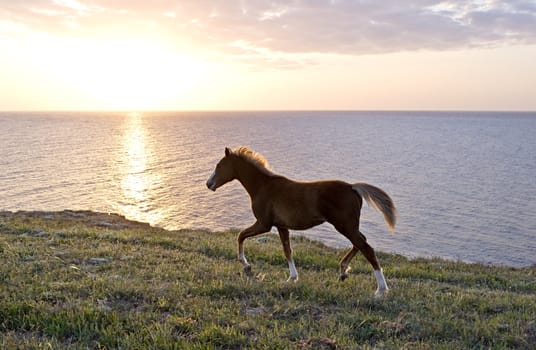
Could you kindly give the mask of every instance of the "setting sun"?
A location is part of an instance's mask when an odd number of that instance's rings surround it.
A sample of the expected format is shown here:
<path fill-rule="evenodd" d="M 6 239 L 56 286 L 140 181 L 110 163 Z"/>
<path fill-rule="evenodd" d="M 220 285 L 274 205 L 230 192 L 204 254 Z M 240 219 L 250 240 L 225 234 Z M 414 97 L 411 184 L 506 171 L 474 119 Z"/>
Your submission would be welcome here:
<path fill-rule="evenodd" d="M 208 65 L 187 54 L 173 51 L 157 43 L 138 40 L 111 40 L 105 41 L 66 39 L 60 39 L 52 37 L 45 37 L 29 48 L 31 57 L 40 56 L 39 61 L 33 64 L 36 69 L 51 75 L 50 80 L 61 88 L 75 93 L 88 104 L 93 104 L 105 109 L 158 109 L 169 104 L 173 101 L 179 101 L 203 82 L 209 69 Z"/>
<path fill-rule="evenodd" d="M 86 94 L 112 108 L 120 108 L 124 106 L 134 109 L 150 109 L 157 108 L 161 105 L 169 104 L 170 100 L 179 99 L 203 80 L 204 71 L 202 65 L 186 55 L 167 51 L 150 43 L 129 42 L 125 43 L 117 42 L 109 42 L 101 50 L 84 53 L 85 57 L 81 57 L 79 66 L 88 67 L 87 71 L 81 70 L 79 78 Z"/>

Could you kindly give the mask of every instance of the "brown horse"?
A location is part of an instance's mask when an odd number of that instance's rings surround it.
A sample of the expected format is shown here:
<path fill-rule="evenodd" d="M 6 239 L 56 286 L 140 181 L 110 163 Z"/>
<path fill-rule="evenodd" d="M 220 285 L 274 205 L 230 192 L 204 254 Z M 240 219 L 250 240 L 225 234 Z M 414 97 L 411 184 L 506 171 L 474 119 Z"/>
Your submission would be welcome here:
<path fill-rule="evenodd" d="M 269 168 L 267 162 L 263 156 L 245 147 L 240 147 L 233 150 L 225 147 L 225 155 L 219 162 L 206 184 L 208 188 L 214 191 L 226 183 L 236 179 L 241 183 L 250 196 L 256 222 L 238 234 L 238 256 L 247 274 L 251 274 L 251 267 L 248 263 L 244 254 L 243 243 L 245 239 L 270 231 L 274 225 L 278 230 L 290 271 L 289 280 L 298 280 L 298 274 L 293 261 L 289 237 L 289 230 L 304 230 L 326 222 L 331 223 L 337 231 L 349 239 L 353 246 L 340 262 L 340 280 L 346 279 L 350 261 L 360 250 L 372 266 L 378 285 L 376 295 L 381 297 L 388 289 L 383 273 L 372 248 L 367 242 L 365 237 L 359 230 L 359 219 L 363 199 L 383 214 L 390 229 L 394 229 L 397 214 L 392 200 L 383 190 L 365 183 L 350 184 L 340 181 L 297 182 L 273 173 Z"/>

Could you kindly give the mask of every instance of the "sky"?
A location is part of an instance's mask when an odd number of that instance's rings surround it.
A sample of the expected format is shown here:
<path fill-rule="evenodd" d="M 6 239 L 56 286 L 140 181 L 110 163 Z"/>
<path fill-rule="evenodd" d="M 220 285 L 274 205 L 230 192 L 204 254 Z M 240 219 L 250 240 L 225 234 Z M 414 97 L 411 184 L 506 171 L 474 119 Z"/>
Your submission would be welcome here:
<path fill-rule="evenodd" d="M 226 1 L 190 0 L 180 1 L 100 0 L 0 0 L 0 110 L 391 110 L 536 110 L 536 0 L 526 1 L 475 0 L 471 1 L 393 0 L 344 1 L 340 0 L 281 1 L 247 0 Z"/>

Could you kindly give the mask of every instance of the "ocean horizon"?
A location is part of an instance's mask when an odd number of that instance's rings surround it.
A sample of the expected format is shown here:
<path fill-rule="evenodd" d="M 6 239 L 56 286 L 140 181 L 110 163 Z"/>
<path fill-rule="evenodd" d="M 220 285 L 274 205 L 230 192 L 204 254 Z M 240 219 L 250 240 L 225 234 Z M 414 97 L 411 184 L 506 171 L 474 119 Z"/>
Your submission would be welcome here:
<path fill-rule="evenodd" d="M 247 194 L 238 182 L 233 182 L 212 193 L 204 185 L 225 148 L 246 145 L 264 155 L 275 173 L 297 180 L 337 179 L 349 182 L 366 182 L 384 189 L 393 199 L 397 207 L 399 219 L 395 234 L 390 234 L 381 215 L 365 205 L 361 213 L 361 230 L 375 250 L 401 254 L 410 257 L 433 257 L 516 267 L 536 265 L 536 140 L 536 112 L 484 111 L 236 111 L 136 112 L 19 111 L 0 113 L 0 210 L 89 210 L 118 213 L 132 219 L 169 229 L 208 229 L 214 231 L 246 227 L 254 222 Z M 313 229 L 297 233 L 335 247 L 347 247 L 350 243 L 327 223 Z"/>

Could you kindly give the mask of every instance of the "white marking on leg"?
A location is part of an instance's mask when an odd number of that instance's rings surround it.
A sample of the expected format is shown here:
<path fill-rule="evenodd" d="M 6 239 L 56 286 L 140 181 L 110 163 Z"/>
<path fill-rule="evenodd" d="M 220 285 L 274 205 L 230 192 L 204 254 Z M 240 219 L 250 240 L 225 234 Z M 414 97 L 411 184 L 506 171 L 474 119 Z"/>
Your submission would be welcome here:
<path fill-rule="evenodd" d="M 239 261 L 243 264 L 244 268 L 248 267 L 249 265 L 247 260 L 244 254 L 244 250 L 242 245 L 239 249 L 239 253 L 238 257 Z"/>
<path fill-rule="evenodd" d="M 378 287 L 375 293 L 376 296 L 382 296 L 389 289 L 385 280 L 382 269 L 378 270 L 374 270 L 374 273 L 377 281 Z"/>
<path fill-rule="evenodd" d="M 289 281 L 297 281 L 298 279 L 298 273 L 297 271 L 293 260 L 290 260 L 288 263 L 289 268 L 290 272 L 290 276 L 288 280 Z"/>

